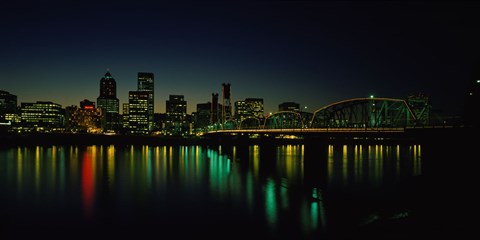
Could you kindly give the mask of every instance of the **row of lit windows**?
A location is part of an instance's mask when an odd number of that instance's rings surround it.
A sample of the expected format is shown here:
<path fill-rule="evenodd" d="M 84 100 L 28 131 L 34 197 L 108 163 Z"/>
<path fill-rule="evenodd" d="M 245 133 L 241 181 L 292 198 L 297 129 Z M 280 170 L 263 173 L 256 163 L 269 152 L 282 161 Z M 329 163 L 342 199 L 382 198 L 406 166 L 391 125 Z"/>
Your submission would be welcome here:
<path fill-rule="evenodd" d="M 46 123 L 60 123 L 61 121 L 59 119 L 24 119 L 23 122 L 32 123 L 37 123 L 41 121 L 40 120 L 42 121 L 40 122 Z"/>
<path fill-rule="evenodd" d="M 28 117 L 45 116 L 62 116 L 61 114 L 55 113 L 22 113 L 21 116 L 24 117 Z"/>
<path fill-rule="evenodd" d="M 57 104 L 34 104 L 32 105 L 28 104 L 24 104 L 23 107 L 30 108 L 61 108 L 61 105 Z"/>

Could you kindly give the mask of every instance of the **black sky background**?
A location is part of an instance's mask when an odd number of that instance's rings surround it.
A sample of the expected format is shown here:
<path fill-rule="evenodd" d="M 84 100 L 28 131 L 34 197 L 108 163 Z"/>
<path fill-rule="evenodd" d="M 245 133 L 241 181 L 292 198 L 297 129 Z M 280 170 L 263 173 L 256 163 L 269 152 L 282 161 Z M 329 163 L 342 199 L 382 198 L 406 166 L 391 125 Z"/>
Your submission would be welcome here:
<path fill-rule="evenodd" d="M 211 93 L 220 93 L 222 83 L 231 83 L 233 101 L 254 97 L 265 98 L 265 112 L 276 111 L 280 102 L 293 101 L 305 106 L 311 111 L 340 100 L 370 96 L 402 98 L 414 93 L 423 93 L 429 96 L 434 109 L 444 115 L 460 114 L 467 83 L 476 79 L 480 53 L 480 23 L 478 15 L 480 4 L 472 1 L 273 1 L 92 1 L 17 1 L 0 3 L 0 88 L 18 96 L 20 102 L 47 100 L 66 105 L 78 105 L 82 99 L 97 100 L 99 81 L 108 67 L 117 82 L 118 97 L 122 103 L 127 101 L 128 91 L 136 89 L 136 73 L 144 71 L 155 73 L 155 110 L 162 113 L 169 94 L 183 94 L 188 103 L 188 113 L 195 111 L 196 104 L 210 101 Z"/>

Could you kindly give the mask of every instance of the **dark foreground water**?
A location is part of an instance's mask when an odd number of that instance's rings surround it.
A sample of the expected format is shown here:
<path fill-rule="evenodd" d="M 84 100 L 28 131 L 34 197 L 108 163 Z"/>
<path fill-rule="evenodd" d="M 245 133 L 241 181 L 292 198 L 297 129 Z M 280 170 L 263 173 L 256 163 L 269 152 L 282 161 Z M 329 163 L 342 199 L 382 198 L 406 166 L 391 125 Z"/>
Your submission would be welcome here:
<path fill-rule="evenodd" d="M 334 144 L 223 146 L 212 147 L 200 146 L 116 146 L 112 145 L 12 147 L 0 150 L 0 239 L 110 239 L 114 238 L 159 239 L 362 239 L 418 239 L 442 236 L 460 237 L 466 232 L 469 220 L 465 217 L 470 208 L 469 196 L 475 191 L 455 166 L 460 165 L 468 166 L 467 156 L 457 153 L 465 149 L 448 149 L 448 145 L 403 144 Z"/>

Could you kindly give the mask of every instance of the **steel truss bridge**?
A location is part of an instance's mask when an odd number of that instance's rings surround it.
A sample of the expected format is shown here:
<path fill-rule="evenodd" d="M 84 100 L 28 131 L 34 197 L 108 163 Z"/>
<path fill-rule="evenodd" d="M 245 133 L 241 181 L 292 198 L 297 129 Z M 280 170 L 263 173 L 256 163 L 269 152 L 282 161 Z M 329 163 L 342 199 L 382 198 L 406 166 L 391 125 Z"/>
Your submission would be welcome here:
<path fill-rule="evenodd" d="M 295 134 L 329 132 L 402 132 L 405 128 L 418 127 L 425 127 L 429 121 L 428 111 L 430 106 L 426 105 L 421 108 L 412 109 L 405 100 L 390 98 L 355 98 L 334 103 L 316 110 L 313 114 L 309 113 L 290 111 L 282 111 L 274 113 L 266 117 L 263 121 L 257 118 L 251 117 L 244 119 L 240 122 L 229 120 L 224 123 L 208 127 L 206 133 L 245 133 L 250 134 L 259 133 L 263 134 L 274 133 L 290 133 Z"/>

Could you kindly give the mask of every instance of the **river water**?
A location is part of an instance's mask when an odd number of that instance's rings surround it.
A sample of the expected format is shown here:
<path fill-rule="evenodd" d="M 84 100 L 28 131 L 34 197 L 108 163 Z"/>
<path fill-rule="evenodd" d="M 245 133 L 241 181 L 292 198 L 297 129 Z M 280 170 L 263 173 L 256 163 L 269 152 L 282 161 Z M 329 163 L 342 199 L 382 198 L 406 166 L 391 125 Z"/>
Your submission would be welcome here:
<path fill-rule="evenodd" d="M 456 230 L 445 232 L 454 236 L 461 230 L 462 224 L 452 225 L 451 221 L 462 221 L 459 214 L 439 214 L 452 206 L 452 197 L 441 197 L 455 192 L 432 183 L 442 174 L 434 174 L 438 169 L 426 164 L 443 155 L 429 153 L 440 150 L 420 144 L 391 144 L 384 144 L 253 145 L 231 146 L 163 146 L 135 145 L 46 146 L 12 147 L 0 149 L 0 206 L 2 235 L 8 239 L 25 239 L 35 237 L 61 239 L 150 238 L 179 239 L 356 239 L 367 235 L 370 239 L 427 237 L 433 234 L 442 235 L 445 227 Z"/>

